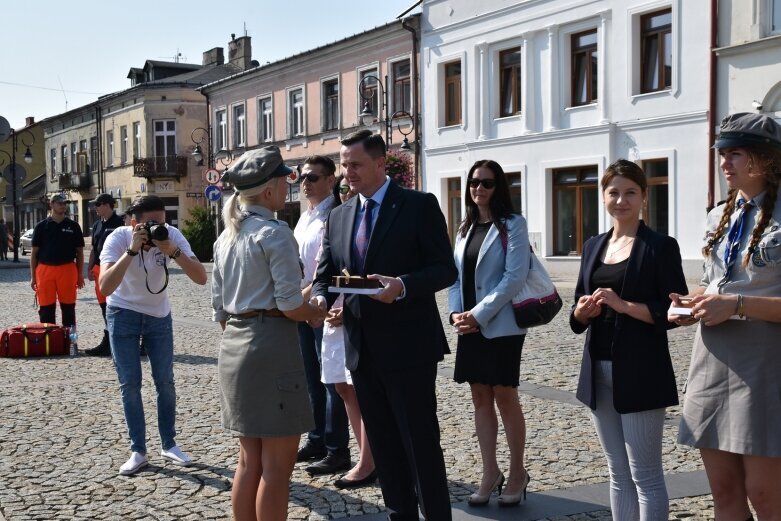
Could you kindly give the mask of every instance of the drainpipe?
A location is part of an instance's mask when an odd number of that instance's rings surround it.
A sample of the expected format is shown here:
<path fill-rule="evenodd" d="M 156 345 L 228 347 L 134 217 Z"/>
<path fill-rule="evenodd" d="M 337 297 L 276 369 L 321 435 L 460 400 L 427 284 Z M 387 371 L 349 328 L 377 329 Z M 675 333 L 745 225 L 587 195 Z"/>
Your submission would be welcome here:
<path fill-rule="evenodd" d="M 95 111 L 97 139 L 98 151 L 97 155 L 98 187 L 98 193 L 102 193 L 105 192 L 105 184 L 103 164 L 103 151 L 102 128 L 102 114 L 100 105 L 97 105 Z"/>
<path fill-rule="evenodd" d="M 710 45 L 709 68 L 709 99 L 708 122 L 708 146 L 715 142 L 715 134 L 717 103 L 717 58 L 716 51 L 718 44 L 718 0 L 711 0 L 710 25 Z M 715 152 L 709 148 L 708 151 L 708 183 L 707 206 L 706 211 L 710 211 L 715 205 L 716 168 L 715 163 Z"/>
<path fill-rule="evenodd" d="M 415 190 L 421 190 L 422 184 L 420 162 L 420 149 L 422 144 L 419 138 L 419 132 L 420 122 L 418 106 L 419 88 L 418 57 L 418 35 L 416 29 L 409 24 L 410 17 L 402 20 L 402 27 L 412 33 L 412 41 L 413 57 L 411 61 L 412 67 L 412 110 L 414 138 L 415 148 L 414 152 L 415 184 Z"/>

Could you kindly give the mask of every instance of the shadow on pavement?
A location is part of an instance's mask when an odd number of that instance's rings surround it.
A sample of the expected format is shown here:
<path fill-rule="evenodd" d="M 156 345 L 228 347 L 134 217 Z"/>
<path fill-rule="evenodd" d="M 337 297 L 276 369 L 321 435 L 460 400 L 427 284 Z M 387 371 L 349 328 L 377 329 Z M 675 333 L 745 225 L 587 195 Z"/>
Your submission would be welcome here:
<path fill-rule="evenodd" d="M 180 354 L 175 354 L 173 358 L 174 362 L 177 363 L 192 365 L 217 365 L 217 358 L 215 357 L 198 355 Z"/>

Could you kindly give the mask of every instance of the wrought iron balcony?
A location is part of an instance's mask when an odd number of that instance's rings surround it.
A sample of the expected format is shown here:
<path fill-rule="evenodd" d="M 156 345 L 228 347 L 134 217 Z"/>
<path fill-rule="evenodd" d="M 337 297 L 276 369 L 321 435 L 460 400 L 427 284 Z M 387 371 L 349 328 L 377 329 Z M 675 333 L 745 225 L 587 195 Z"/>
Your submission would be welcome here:
<path fill-rule="evenodd" d="M 89 189 L 91 185 L 91 174 L 59 174 L 58 177 L 59 190 L 66 190 L 79 191 Z"/>
<path fill-rule="evenodd" d="M 134 158 L 134 176 L 147 178 L 180 177 L 186 176 L 188 171 L 188 157 L 182 156 L 170 155 L 168 156 L 156 156 L 145 158 Z"/>

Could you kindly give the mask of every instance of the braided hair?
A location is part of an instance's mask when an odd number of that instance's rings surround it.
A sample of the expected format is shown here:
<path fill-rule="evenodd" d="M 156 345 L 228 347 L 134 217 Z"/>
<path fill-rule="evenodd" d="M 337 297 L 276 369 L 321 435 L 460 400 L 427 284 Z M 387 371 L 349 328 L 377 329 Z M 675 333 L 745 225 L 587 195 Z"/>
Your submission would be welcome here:
<path fill-rule="evenodd" d="M 765 145 L 757 145 L 746 148 L 750 157 L 749 170 L 753 164 L 762 165 L 761 173 L 752 175 L 760 175 L 765 177 L 767 183 L 764 197 L 759 209 L 758 219 L 752 231 L 747 252 L 742 263 L 744 267 L 748 265 L 772 216 L 778 194 L 779 184 L 781 180 L 781 150 Z M 709 256 L 714 246 L 728 230 L 732 214 L 735 208 L 737 196 L 737 189 L 730 189 L 727 196 L 727 201 L 720 221 L 715 233 L 708 241 L 702 252 L 705 257 Z"/>

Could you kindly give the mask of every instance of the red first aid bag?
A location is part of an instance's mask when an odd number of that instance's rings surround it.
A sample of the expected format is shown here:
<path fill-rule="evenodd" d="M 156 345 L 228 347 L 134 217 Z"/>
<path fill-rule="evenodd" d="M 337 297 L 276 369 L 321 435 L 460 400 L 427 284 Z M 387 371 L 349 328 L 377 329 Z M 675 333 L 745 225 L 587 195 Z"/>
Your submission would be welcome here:
<path fill-rule="evenodd" d="M 49 323 L 22 324 L 5 330 L 0 335 L 0 357 L 10 357 L 14 358 L 48 356 L 59 356 L 68 354 L 70 343 L 67 328 Z"/>

